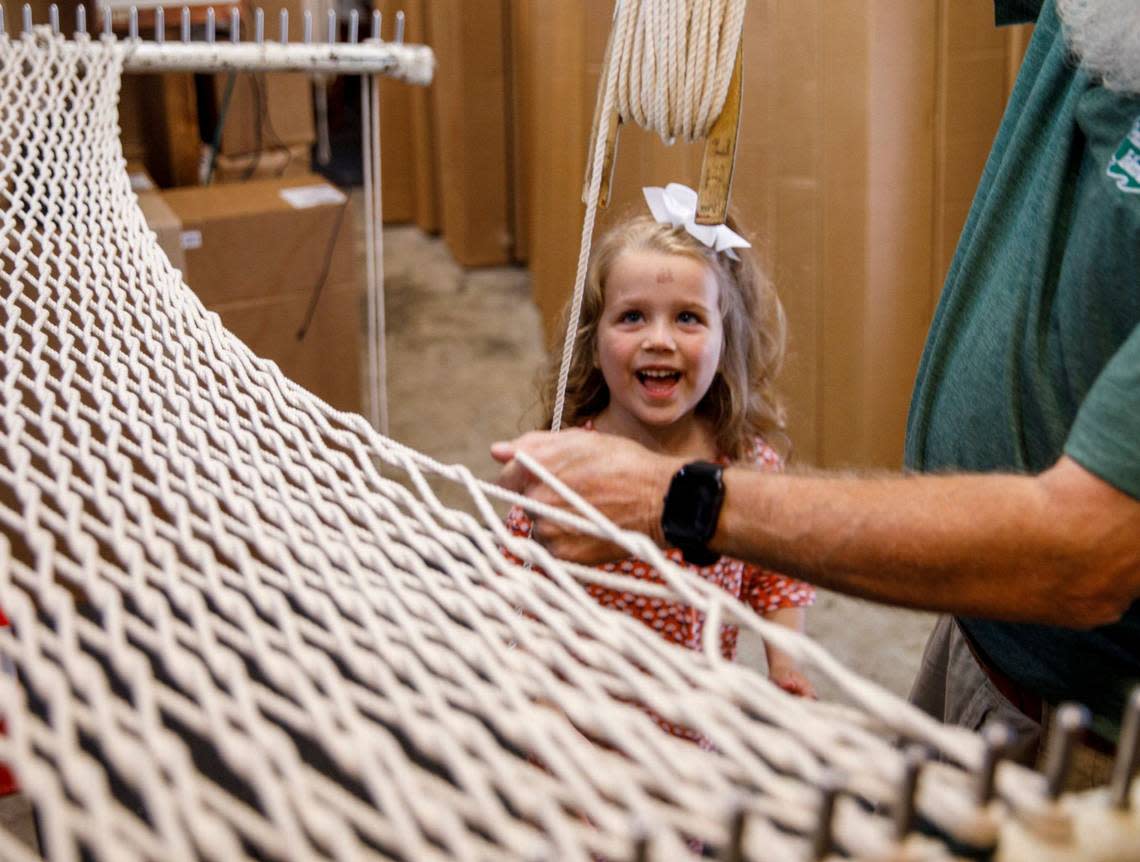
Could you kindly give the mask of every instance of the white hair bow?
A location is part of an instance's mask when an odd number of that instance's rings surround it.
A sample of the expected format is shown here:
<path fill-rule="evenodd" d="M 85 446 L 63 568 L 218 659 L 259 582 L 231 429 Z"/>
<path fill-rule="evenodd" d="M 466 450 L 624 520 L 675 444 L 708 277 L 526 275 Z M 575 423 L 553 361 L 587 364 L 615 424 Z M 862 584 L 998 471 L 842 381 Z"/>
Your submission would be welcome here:
<path fill-rule="evenodd" d="M 702 225 L 695 222 L 698 196 L 694 190 L 680 183 L 670 183 L 665 188 L 655 187 L 643 187 L 643 193 L 652 215 L 657 222 L 683 228 L 704 245 L 726 255 L 733 260 L 740 260 L 733 248 L 751 248 L 750 243 L 725 225 Z"/>

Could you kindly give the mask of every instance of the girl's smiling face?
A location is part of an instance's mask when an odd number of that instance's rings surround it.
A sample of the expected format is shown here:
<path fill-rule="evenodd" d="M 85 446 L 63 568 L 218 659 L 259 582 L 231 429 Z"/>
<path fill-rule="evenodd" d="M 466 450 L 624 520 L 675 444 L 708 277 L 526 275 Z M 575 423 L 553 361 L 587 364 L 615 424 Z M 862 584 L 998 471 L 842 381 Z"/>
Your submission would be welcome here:
<path fill-rule="evenodd" d="M 624 251 L 613 263 L 605 283 L 605 301 L 597 332 L 597 361 L 610 393 L 606 425 L 632 436 L 675 429 L 677 423 L 693 421 L 695 410 L 712 383 L 719 366 L 724 334 L 718 303 L 719 288 L 715 275 L 702 261 L 689 257 L 646 250 Z"/>

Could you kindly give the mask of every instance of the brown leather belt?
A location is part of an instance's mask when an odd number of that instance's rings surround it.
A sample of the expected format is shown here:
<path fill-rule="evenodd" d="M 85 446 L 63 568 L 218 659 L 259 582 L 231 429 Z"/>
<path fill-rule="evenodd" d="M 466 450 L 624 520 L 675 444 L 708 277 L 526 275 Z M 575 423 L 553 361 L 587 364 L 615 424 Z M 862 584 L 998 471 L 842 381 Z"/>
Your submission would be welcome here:
<path fill-rule="evenodd" d="M 1039 696 L 1021 686 L 992 665 L 984 656 L 980 648 L 976 646 L 971 637 L 964 627 L 958 626 L 963 638 L 973 658 L 989 680 L 1002 695 L 1025 716 L 1040 724 L 1044 716 L 1044 703 Z"/>

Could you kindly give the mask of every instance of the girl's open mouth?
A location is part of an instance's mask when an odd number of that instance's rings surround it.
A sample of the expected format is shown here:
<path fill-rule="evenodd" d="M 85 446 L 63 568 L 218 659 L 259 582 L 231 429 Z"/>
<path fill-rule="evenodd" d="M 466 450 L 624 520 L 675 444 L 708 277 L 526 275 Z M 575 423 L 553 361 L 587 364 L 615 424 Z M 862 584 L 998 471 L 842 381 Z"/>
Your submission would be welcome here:
<path fill-rule="evenodd" d="M 681 379 L 681 372 L 666 370 L 653 369 L 635 372 L 637 379 L 650 395 L 664 395 L 669 393 Z"/>

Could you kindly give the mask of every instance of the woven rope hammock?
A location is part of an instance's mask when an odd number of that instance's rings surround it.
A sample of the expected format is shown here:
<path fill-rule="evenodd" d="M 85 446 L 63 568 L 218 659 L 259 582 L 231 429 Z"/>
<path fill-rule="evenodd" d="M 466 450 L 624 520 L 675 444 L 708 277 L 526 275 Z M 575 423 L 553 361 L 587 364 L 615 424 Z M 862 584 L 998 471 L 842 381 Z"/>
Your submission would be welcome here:
<path fill-rule="evenodd" d="M 685 859 L 702 847 L 754 860 L 802 860 L 841 851 L 865 859 L 943 859 L 951 840 L 984 848 L 1070 823 L 1069 803 L 1047 800 L 1040 776 L 1003 762 L 989 794 L 986 745 L 970 733 L 942 726 L 849 672 L 810 640 L 764 621 L 725 593 L 669 564 L 644 537 L 621 533 L 585 508 L 574 524 L 614 539 L 664 572 L 665 585 L 621 582 L 623 588 L 683 600 L 707 616 L 708 650 L 685 652 L 629 617 L 598 607 L 581 586 L 606 574 L 552 560 L 538 545 L 506 534 L 490 501 L 516 498 L 382 437 L 360 416 L 337 413 L 253 355 L 202 306 L 157 246 L 129 188 L 115 120 L 123 52 L 110 42 L 66 41 L 45 31 L 0 41 L 0 304 L 0 604 L 11 623 L 0 635 L 0 712 L 8 725 L 0 749 L 36 808 L 44 853 L 54 860 L 308 859 L 493 860 Z M 754 671 L 721 661 L 714 646 L 724 623 L 766 636 L 846 692 L 843 705 L 793 699 Z M 428 479 L 465 486 L 478 517 L 441 506 Z M 709 750 L 661 732 L 649 711 L 706 737 Z M 30 850 L 0 829 L 0 859 L 31 859 Z M 943 756 L 918 772 L 901 739 Z M 549 576 L 507 562 L 503 547 Z"/>

